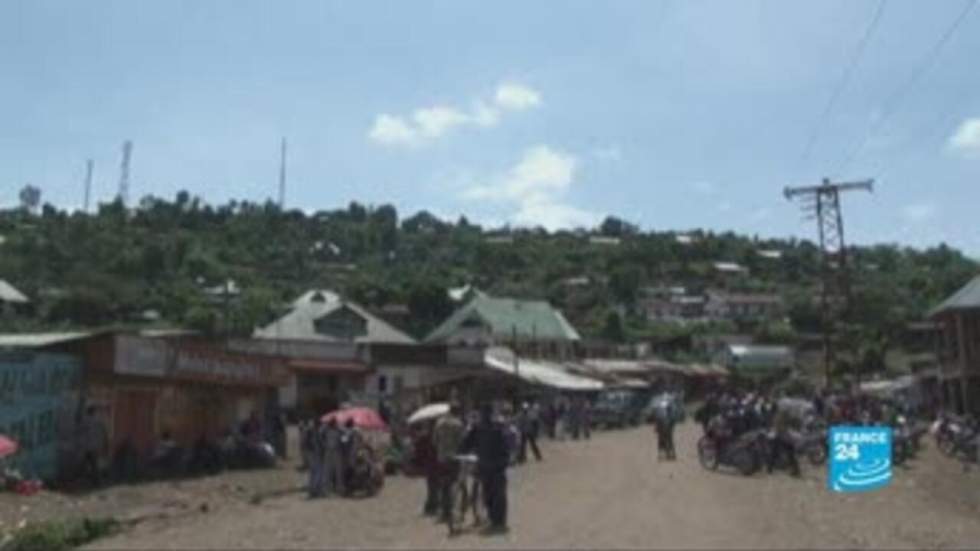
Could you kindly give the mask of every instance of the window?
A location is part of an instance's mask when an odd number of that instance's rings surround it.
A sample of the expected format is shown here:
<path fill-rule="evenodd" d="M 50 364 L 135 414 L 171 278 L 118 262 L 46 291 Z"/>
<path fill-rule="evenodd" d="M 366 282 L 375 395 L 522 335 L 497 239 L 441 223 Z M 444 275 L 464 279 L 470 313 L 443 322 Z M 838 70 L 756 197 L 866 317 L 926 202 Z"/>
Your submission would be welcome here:
<path fill-rule="evenodd" d="M 367 334 L 367 321 L 355 312 L 346 307 L 344 307 L 328 313 L 314 321 L 314 328 L 317 333 L 327 336 L 345 340 L 352 340 L 357 337 L 363 336 Z"/>

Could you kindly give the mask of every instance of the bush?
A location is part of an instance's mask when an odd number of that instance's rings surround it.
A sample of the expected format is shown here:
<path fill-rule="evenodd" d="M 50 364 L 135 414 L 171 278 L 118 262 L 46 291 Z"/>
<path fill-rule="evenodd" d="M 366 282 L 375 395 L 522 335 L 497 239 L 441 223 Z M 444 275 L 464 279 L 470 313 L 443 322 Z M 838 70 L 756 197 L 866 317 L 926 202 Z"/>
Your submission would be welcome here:
<path fill-rule="evenodd" d="M 30 525 L 15 533 L 12 539 L 2 546 L 2 551 L 65 551 L 76 548 L 98 539 L 117 533 L 120 527 L 119 522 L 111 518 L 101 519 L 84 519 L 51 521 Z"/>

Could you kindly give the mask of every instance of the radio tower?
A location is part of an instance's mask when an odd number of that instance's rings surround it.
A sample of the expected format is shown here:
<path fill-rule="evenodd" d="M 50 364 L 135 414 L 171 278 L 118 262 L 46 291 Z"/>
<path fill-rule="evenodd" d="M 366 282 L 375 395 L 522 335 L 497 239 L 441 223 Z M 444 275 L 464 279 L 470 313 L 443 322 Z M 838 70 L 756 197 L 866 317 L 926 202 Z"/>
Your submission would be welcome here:
<path fill-rule="evenodd" d="M 122 159 L 120 174 L 118 197 L 124 206 L 127 205 L 129 192 L 130 162 L 133 144 L 130 140 L 126 140 L 123 144 L 122 149 L 123 154 Z"/>
<path fill-rule="evenodd" d="M 286 161 L 287 143 L 284 136 L 281 141 L 281 157 L 279 177 L 279 197 L 278 202 L 280 210 L 284 210 L 285 205 L 286 187 Z"/>
<path fill-rule="evenodd" d="M 840 203 L 840 192 L 861 190 L 872 191 L 873 180 L 841 183 L 833 183 L 825 178 L 820 186 L 785 188 L 784 194 L 787 199 L 801 198 L 803 210 L 808 219 L 816 219 L 821 253 L 821 273 L 822 283 L 821 300 L 824 358 L 825 384 L 830 385 L 832 367 L 836 358 L 833 344 L 834 320 L 841 320 L 848 310 L 850 294 L 847 265 L 847 253 L 844 238 L 843 220 Z"/>
<path fill-rule="evenodd" d="M 83 212 L 88 213 L 89 211 L 91 188 L 94 164 L 92 159 L 88 159 L 86 163 L 86 174 L 84 182 L 84 203 L 83 201 L 84 208 Z"/>

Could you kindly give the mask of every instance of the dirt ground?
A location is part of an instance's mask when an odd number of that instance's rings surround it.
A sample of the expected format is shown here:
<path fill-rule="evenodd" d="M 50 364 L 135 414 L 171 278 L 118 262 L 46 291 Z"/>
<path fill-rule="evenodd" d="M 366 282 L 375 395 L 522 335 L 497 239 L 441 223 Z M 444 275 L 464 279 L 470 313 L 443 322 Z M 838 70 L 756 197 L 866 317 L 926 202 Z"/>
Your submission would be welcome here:
<path fill-rule="evenodd" d="M 176 484 L 166 483 L 113 489 L 85 498 L 95 504 L 76 507 L 85 514 L 120 506 L 126 514 L 151 516 L 118 536 L 90 544 L 92 549 L 313 548 L 354 547 L 385 548 L 750 548 L 973 548 L 980 540 L 980 472 L 964 473 L 960 465 L 927 448 L 908 469 L 900 469 L 890 487 L 870 494 L 840 495 L 826 490 L 825 469 L 809 468 L 801 481 L 784 474 L 746 478 L 723 472 L 705 472 L 696 461 L 695 443 L 700 430 L 690 423 L 677 430 L 678 462 L 657 463 L 652 431 L 648 428 L 594 434 L 590 442 L 544 442 L 545 461 L 514 469 L 510 474 L 510 534 L 490 538 L 474 533 L 448 538 L 446 528 L 420 515 L 424 494 L 424 481 L 392 476 L 379 497 L 370 499 L 309 501 L 297 490 L 303 478 L 292 469 L 232 474 Z"/>

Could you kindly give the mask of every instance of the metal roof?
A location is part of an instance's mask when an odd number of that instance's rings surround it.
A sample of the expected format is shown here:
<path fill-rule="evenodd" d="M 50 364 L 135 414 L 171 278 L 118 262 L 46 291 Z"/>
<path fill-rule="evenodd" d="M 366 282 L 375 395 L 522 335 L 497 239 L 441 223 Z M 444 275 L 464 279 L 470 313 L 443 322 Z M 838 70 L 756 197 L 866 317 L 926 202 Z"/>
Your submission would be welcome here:
<path fill-rule="evenodd" d="M 980 276 L 976 276 L 964 286 L 944 301 L 929 312 L 927 316 L 932 317 L 942 313 L 955 310 L 974 309 L 980 309 Z"/>
<path fill-rule="evenodd" d="M 93 332 L 62 332 L 60 333 L 36 333 L 6 334 L 0 335 L 0 348 L 39 348 L 85 338 L 95 335 Z"/>
<path fill-rule="evenodd" d="M 357 343 L 401 343 L 408 344 L 416 342 L 412 338 L 356 304 L 340 300 L 322 302 L 315 300 L 315 292 L 308 292 L 295 302 L 292 311 L 263 328 L 257 329 L 254 333 L 255 338 L 325 341 L 335 341 L 339 340 L 316 331 L 315 321 L 339 309 L 347 308 L 365 320 L 367 333 L 354 339 Z"/>
<path fill-rule="evenodd" d="M 450 337 L 468 320 L 475 317 L 488 326 L 492 334 L 503 339 L 511 338 L 515 332 L 522 339 L 533 338 L 547 340 L 580 341 L 580 336 L 560 312 L 544 301 L 529 301 L 495 297 L 479 294 L 455 312 L 425 339 L 430 342 L 444 340 Z"/>
<path fill-rule="evenodd" d="M 4 280 L 0 280 L 0 302 L 21 303 L 27 303 L 31 301 L 22 293 L 6 281 Z"/>
<path fill-rule="evenodd" d="M 484 360 L 485 365 L 492 369 L 516 376 L 527 382 L 564 390 L 577 391 L 593 391 L 600 390 L 604 387 L 603 383 L 597 380 L 569 373 L 559 364 L 537 359 L 517 358 L 517 365 L 515 369 L 514 354 L 509 348 L 495 347 L 486 349 Z"/>
<path fill-rule="evenodd" d="M 583 363 L 588 367 L 598 372 L 605 373 L 627 373 L 642 374 L 649 373 L 650 369 L 644 364 L 638 361 L 632 360 L 610 359 L 585 359 Z"/>

